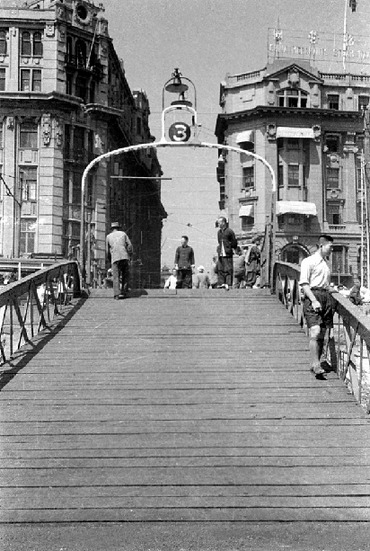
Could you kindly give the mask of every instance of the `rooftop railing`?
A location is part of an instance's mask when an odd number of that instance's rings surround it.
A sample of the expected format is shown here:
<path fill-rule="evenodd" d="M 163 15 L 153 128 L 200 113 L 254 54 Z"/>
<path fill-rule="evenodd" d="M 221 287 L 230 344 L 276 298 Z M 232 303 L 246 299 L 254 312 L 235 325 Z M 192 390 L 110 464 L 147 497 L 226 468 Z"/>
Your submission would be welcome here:
<path fill-rule="evenodd" d="M 330 367 L 346 384 L 350 392 L 354 394 L 359 403 L 370 413 L 370 319 L 361 307 L 353 305 L 348 298 L 344 297 L 338 292 L 333 292 L 333 297 L 335 304 L 334 327 L 328 336 L 325 345 L 326 361 Z M 306 329 L 303 308 L 301 291 L 299 285 L 300 269 L 299 265 L 282 262 L 277 262 L 274 267 L 273 283 L 272 290 L 302 328 Z"/>

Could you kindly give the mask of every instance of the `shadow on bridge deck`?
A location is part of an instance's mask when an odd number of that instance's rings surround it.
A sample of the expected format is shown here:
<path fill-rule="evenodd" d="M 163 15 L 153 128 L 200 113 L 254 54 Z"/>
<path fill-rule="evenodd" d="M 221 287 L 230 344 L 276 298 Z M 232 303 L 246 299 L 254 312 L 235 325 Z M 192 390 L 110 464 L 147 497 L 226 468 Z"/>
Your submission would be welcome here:
<path fill-rule="evenodd" d="M 279 302 L 267 290 L 197 291 L 164 292 L 160 290 L 135 293 L 128 300 L 114 301 L 111 290 L 97 290 L 55 335 L 9 381 L 1 393 L 0 540 L 8 551 L 65 549 L 70 550 L 249 550 L 367 549 L 370 516 L 369 447 L 369 424 L 366 415 L 333 372 L 323 381 L 318 381 L 309 373 L 308 342 L 306 336 Z"/>

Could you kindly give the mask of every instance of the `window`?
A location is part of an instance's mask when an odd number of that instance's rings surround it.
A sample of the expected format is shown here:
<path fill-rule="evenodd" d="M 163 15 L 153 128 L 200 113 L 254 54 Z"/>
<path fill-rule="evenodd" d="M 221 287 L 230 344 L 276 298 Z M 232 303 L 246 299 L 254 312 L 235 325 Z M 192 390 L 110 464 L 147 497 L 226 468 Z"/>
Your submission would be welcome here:
<path fill-rule="evenodd" d="M 136 133 L 139 135 L 141 135 L 142 131 L 142 121 L 140 117 L 137 117 L 136 120 Z"/>
<path fill-rule="evenodd" d="M 72 204 L 75 205 L 81 205 L 81 183 L 82 175 L 83 174 L 78 171 L 72 173 Z"/>
<path fill-rule="evenodd" d="M 331 203 L 327 203 L 327 220 L 330 225 L 341 225 L 342 223 L 342 207 L 340 203 L 329 202 Z"/>
<path fill-rule="evenodd" d="M 0 30 L 0 55 L 6 55 L 7 51 L 7 46 L 6 31 L 4 30 Z"/>
<path fill-rule="evenodd" d="M 298 246 L 297 246 L 291 245 L 293 246 L 288 246 L 283 252 L 283 261 L 295 264 L 299 264 L 300 258 L 300 250 Z"/>
<path fill-rule="evenodd" d="M 22 203 L 21 210 L 22 216 L 37 216 L 37 169 L 24 169 L 20 171 L 21 191 L 21 197 Z"/>
<path fill-rule="evenodd" d="M 36 149 L 38 145 L 38 131 L 37 124 L 31 123 L 23 123 L 20 128 L 20 149 Z"/>
<path fill-rule="evenodd" d="M 252 167 L 243 167 L 242 182 L 242 189 L 244 189 L 249 190 L 254 188 L 254 166 L 250 166 Z"/>
<path fill-rule="evenodd" d="M 21 34 L 21 55 L 26 56 L 31 56 L 31 36 L 30 32 L 24 30 Z"/>
<path fill-rule="evenodd" d="M 326 171 L 326 188 L 329 189 L 336 189 L 340 188 L 339 179 L 339 168 L 327 168 Z"/>
<path fill-rule="evenodd" d="M 41 70 L 36 70 L 35 68 L 32 72 L 32 91 L 36 91 L 40 92 L 41 90 Z"/>
<path fill-rule="evenodd" d="M 338 153 L 339 151 L 340 141 L 339 136 L 332 135 L 328 135 L 325 139 L 325 143 L 326 149 L 324 150 L 328 153 Z"/>
<path fill-rule="evenodd" d="M 35 57 L 42 57 L 43 53 L 43 49 L 42 38 L 41 32 L 35 32 L 33 35 L 33 46 L 32 50 L 34 58 Z"/>
<path fill-rule="evenodd" d="M 298 187 L 300 186 L 299 177 L 299 165 L 288 164 L 288 187 Z"/>
<path fill-rule="evenodd" d="M 35 238 L 36 224 L 36 220 L 26 219 L 21 219 L 20 242 L 20 254 L 31 253 L 35 252 Z"/>
<path fill-rule="evenodd" d="M 329 94 L 328 93 L 327 98 L 328 109 L 339 110 L 339 94 Z"/>
<path fill-rule="evenodd" d="M 369 96 L 365 96 L 363 95 L 358 97 L 358 107 L 361 112 L 362 109 L 366 109 L 369 105 L 369 100 L 370 100 Z"/>
<path fill-rule="evenodd" d="M 86 46 L 85 42 L 81 40 L 77 40 L 76 43 L 76 55 L 77 67 L 80 68 L 85 68 L 86 66 Z"/>
<path fill-rule="evenodd" d="M 0 91 L 5 91 L 6 87 L 6 72 L 5 68 L 0 68 Z"/>
<path fill-rule="evenodd" d="M 88 92 L 87 85 L 87 81 L 86 77 L 79 75 L 78 75 L 76 79 L 76 82 L 75 95 L 80 98 L 85 102 L 86 102 L 87 98 L 87 90 Z"/>
<path fill-rule="evenodd" d="M 299 139 L 297 138 L 287 138 L 287 149 L 292 150 L 299 150 Z"/>
<path fill-rule="evenodd" d="M 281 107 L 296 107 L 303 108 L 307 107 L 307 102 L 308 94 L 302 90 L 292 89 L 285 89 L 278 94 L 278 105 Z"/>
<path fill-rule="evenodd" d="M 332 272 L 338 274 L 348 274 L 348 265 L 347 250 L 344 246 L 336 245 L 338 246 L 333 246 L 331 258 L 332 260 Z"/>
<path fill-rule="evenodd" d="M 241 225 L 241 230 L 244 231 L 249 231 L 253 229 L 254 223 L 254 217 L 252 216 L 242 216 L 244 217 L 240 217 Z"/>
<path fill-rule="evenodd" d="M 74 145 L 73 143 L 74 157 L 76 159 L 84 159 L 85 155 L 85 132 L 84 128 L 80 127 L 75 127 L 74 130 Z"/>
<path fill-rule="evenodd" d="M 71 63 L 73 60 L 73 46 L 72 39 L 69 35 L 67 38 L 66 49 L 66 61 L 67 63 Z"/>
<path fill-rule="evenodd" d="M 284 187 L 284 169 L 283 165 L 279 165 L 278 168 L 278 187 Z"/>
<path fill-rule="evenodd" d="M 20 176 L 22 193 L 22 201 L 37 201 L 37 168 L 28 169 L 23 169 Z"/>
<path fill-rule="evenodd" d="M 21 91 L 37 91 L 37 92 L 41 91 L 41 70 L 37 69 L 21 69 Z"/>

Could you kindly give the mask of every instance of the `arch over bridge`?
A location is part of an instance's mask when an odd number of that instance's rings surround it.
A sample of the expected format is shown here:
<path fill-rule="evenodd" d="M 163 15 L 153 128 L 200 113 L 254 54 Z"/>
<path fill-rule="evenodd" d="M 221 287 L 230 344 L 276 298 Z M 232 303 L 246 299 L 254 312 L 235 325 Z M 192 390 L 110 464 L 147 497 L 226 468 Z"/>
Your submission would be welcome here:
<path fill-rule="evenodd" d="M 199 126 L 197 122 L 197 114 L 195 109 L 188 105 L 184 105 L 174 102 L 175 104 L 163 109 L 162 116 L 162 132 L 160 141 L 133 145 L 120 148 L 102 154 L 92 160 L 86 167 L 82 175 L 81 188 L 81 215 L 80 238 L 80 259 L 83 272 L 86 264 L 85 221 L 85 199 L 88 176 L 92 168 L 102 161 L 120 155 L 136 151 L 154 148 L 156 149 L 165 148 L 200 148 L 217 149 L 223 151 L 228 151 L 249 156 L 264 164 L 271 176 L 271 189 L 272 195 L 270 221 L 270 241 L 266 255 L 267 263 L 267 272 L 271 281 L 274 259 L 275 223 L 276 178 L 274 170 L 265 158 L 253 152 L 242 149 L 238 147 L 201 141 L 198 138 Z M 179 112 L 187 112 L 191 117 L 191 125 L 181 122 L 174 122 L 166 131 L 166 118 L 170 113 Z M 86 272 L 89 278 L 90 271 L 89 266 Z"/>

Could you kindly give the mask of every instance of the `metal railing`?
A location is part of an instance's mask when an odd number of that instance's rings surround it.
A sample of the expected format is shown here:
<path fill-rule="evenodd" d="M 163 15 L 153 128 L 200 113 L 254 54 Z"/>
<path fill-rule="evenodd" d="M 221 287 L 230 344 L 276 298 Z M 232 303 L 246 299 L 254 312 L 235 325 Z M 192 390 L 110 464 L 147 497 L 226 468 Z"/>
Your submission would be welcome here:
<path fill-rule="evenodd" d="M 348 299 L 337 292 L 332 292 L 335 305 L 334 328 L 327 337 L 325 346 L 326 360 L 331 367 L 346 384 L 350 392 L 354 394 L 359 403 L 370 413 L 370 318 L 364 313 L 362 308 L 354 305 Z M 306 329 L 303 311 L 302 296 L 299 286 L 300 266 L 283 262 L 277 262 L 274 266 L 272 290 L 287 309 L 294 317 L 302 328 Z"/>
<path fill-rule="evenodd" d="M 55 318 L 71 303 L 71 299 L 81 295 L 81 276 L 79 266 L 76 261 L 66 261 L 38 271 L 15 282 L 2 287 L 0 291 L 0 365 L 11 359 L 22 346 L 29 343 L 39 332 L 48 327 Z"/>

